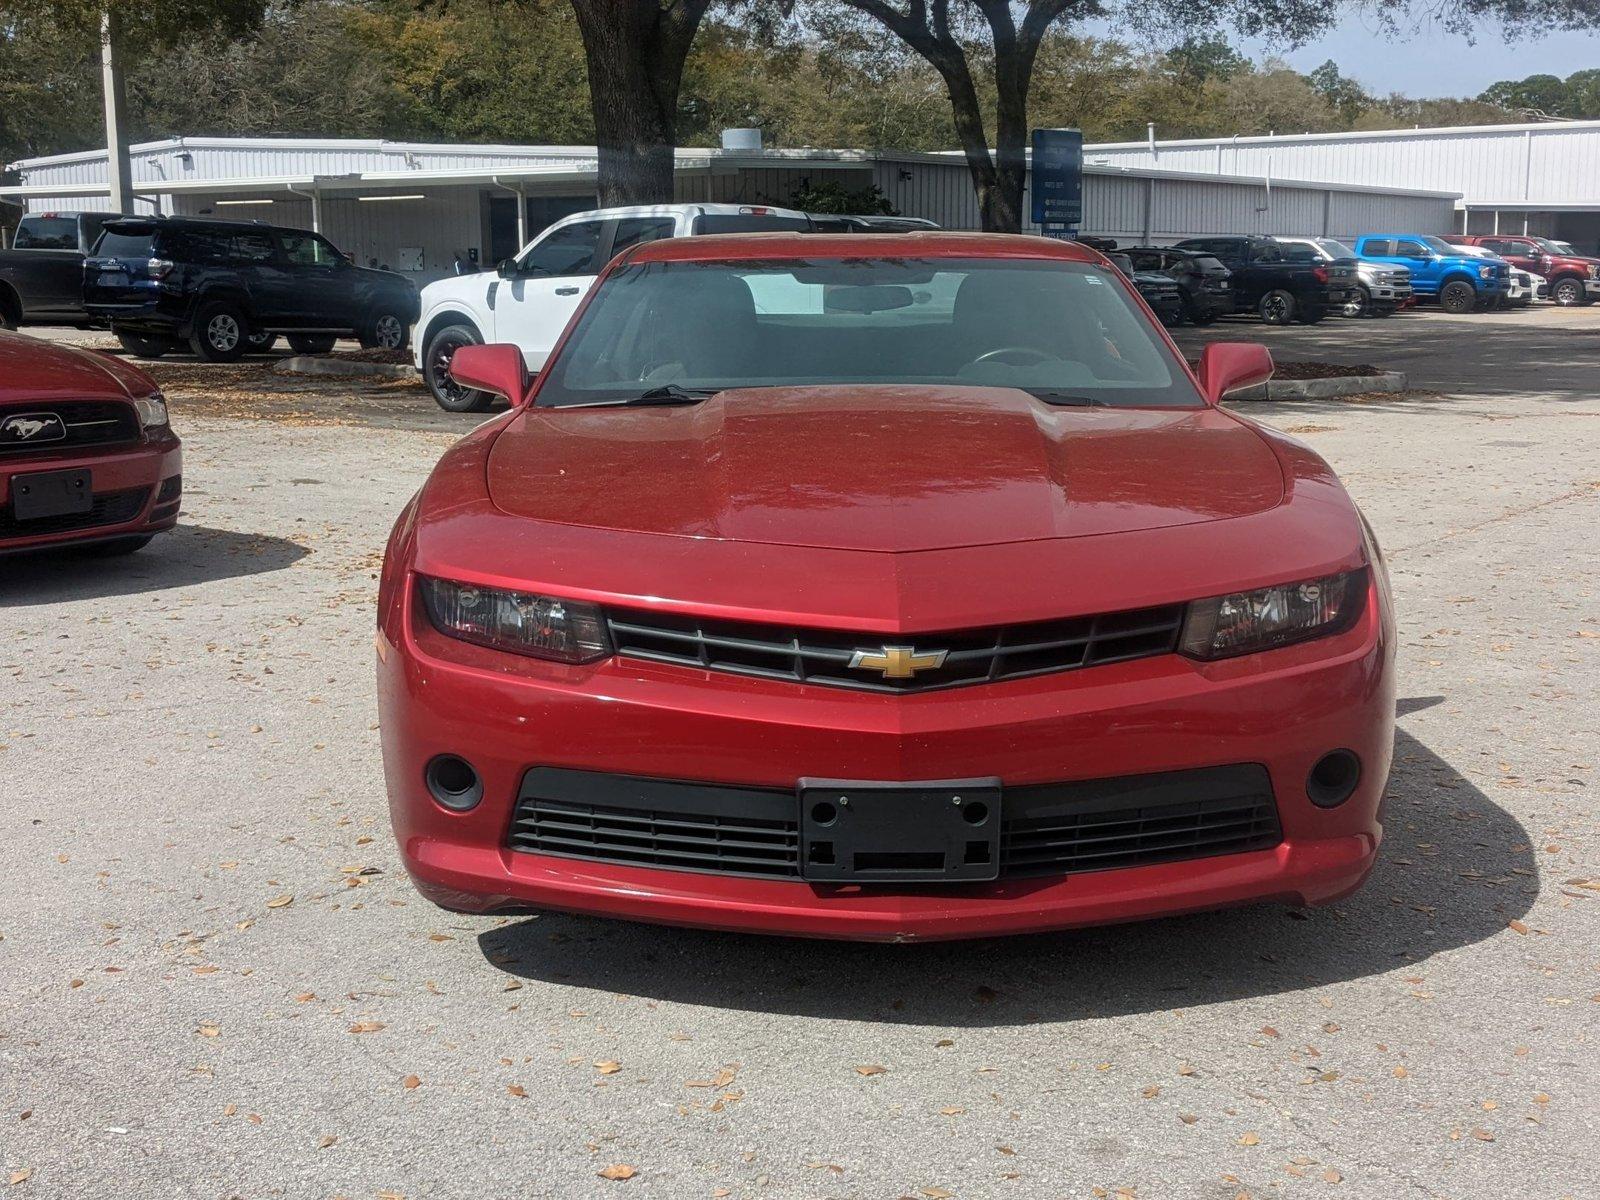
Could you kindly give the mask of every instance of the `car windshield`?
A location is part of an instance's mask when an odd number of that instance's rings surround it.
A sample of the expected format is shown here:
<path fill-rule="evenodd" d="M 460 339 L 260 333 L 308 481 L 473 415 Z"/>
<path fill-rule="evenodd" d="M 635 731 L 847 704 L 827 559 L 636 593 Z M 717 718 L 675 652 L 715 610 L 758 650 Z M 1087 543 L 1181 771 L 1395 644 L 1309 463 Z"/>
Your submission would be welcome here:
<path fill-rule="evenodd" d="M 1571 243 L 1560 241 L 1547 240 L 1542 244 L 1552 253 L 1567 256 L 1581 256 L 1581 254 Z"/>
<path fill-rule="evenodd" d="M 28 216 L 21 219 L 15 234 L 14 249 L 79 249 L 76 217 L 48 217 Z"/>
<path fill-rule="evenodd" d="M 1102 266 L 1047 259 L 853 258 L 656 262 L 627 265 L 604 281 L 539 389 L 537 404 L 547 406 L 617 403 L 663 388 L 703 394 L 728 389 L 816 385 L 953 385 L 1017 387 L 1053 402 L 1123 406 L 1198 407 L 1203 404 L 1191 380 L 1112 271 Z"/>
<path fill-rule="evenodd" d="M 1458 256 L 1458 248 L 1443 239 L 1436 236 L 1425 236 L 1420 240 L 1437 254 L 1447 256 Z"/>
<path fill-rule="evenodd" d="M 126 226 L 106 229 L 96 243 L 93 252 L 97 258 L 123 258 L 127 259 L 148 258 L 154 254 L 155 231 L 150 227 Z"/>
<path fill-rule="evenodd" d="M 1344 243 L 1338 240 L 1329 238 L 1320 238 L 1315 240 L 1318 247 L 1334 258 L 1352 258 L 1356 257 L 1354 250 Z"/>

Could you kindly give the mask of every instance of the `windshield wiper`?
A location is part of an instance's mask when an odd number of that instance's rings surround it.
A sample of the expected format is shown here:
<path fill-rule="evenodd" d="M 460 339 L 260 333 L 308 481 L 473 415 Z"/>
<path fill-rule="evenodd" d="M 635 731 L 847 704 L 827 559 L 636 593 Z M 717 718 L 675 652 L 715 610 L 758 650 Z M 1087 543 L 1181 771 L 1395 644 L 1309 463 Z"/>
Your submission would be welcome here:
<path fill-rule="evenodd" d="M 718 388 L 685 388 L 675 384 L 670 384 L 652 388 L 636 396 L 618 399 L 570 406 L 565 407 L 634 407 L 690 405 L 700 403 L 723 390 Z"/>
<path fill-rule="evenodd" d="M 1105 406 L 1105 401 L 1090 397 L 1047 390 L 1027 389 L 1033 396 L 1050 405 L 1084 407 Z"/>

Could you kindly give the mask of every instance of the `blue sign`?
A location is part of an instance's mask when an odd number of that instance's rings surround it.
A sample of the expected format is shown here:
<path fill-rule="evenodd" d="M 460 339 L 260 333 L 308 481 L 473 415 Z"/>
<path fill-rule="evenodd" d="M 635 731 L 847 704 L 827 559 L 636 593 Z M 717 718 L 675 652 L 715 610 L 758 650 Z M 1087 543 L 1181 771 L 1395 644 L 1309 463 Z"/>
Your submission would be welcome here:
<path fill-rule="evenodd" d="M 1075 234 L 1083 219 L 1082 200 L 1083 134 L 1077 129 L 1035 129 L 1032 135 L 1031 188 L 1033 222 L 1041 226 L 1048 236 L 1071 236 Z"/>

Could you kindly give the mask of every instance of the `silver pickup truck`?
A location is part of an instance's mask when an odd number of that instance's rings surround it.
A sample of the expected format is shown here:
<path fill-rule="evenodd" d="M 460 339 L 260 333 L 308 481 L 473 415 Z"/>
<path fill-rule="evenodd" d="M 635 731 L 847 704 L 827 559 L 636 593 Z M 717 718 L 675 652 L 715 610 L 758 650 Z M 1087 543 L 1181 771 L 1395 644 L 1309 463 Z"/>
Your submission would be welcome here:
<path fill-rule="evenodd" d="M 1278 236 L 1276 240 L 1287 245 L 1307 248 L 1323 261 L 1354 259 L 1359 283 L 1358 294 L 1343 305 L 1343 316 L 1390 316 L 1412 298 L 1411 274 L 1407 268 L 1395 264 L 1358 258 L 1350 247 L 1334 238 L 1325 238 Z"/>
<path fill-rule="evenodd" d="M 0 328 L 14 328 L 22 324 L 56 324 L 88 326 L 91 322 L 83 307 L 83 260 L 100 235 L 103 224 L 119 214 L 104 212 L 28 213 L 19 222 L 11 249 L 0 251 Z"/>

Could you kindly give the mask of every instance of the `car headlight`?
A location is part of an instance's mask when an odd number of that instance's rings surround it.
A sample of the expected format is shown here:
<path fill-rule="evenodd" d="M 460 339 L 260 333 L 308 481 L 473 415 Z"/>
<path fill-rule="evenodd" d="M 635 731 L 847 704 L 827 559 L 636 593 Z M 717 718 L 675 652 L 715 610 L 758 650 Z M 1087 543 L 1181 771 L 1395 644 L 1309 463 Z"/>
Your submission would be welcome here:
<path fill-rule="evenodd" d="M 420 581 L 425 606 L 434 628 L 449 636 L 499 650 L 568 663 L 585 663 L 609 656 L 612 651 L 603 616 L 596 605 L 542 595 L 496 589 L 426 577 Z"/>
<path fill-rule="evenodd" d="M 134 398 L 133 402 L 142 428 L 148 429 L 167 426 L 169 422 L 167 406 L 163 395 L 158 391 L 147 396 Z"/>
<path fill-rule="evenodd" d="M 1367 572 L 1365 568 L 1343 574 L 1190 602 L 1179 646 L 1181 653 L 1197 659 L 1212 660 L 1261 651 L 1341 632 L 1352 625 L 1365 603 Z"/>
<path fill-rule="evenodd" d="M 1478 270 L 1479 277 L 1486 280 L 1494 278 L 1494 268 L 1487 266 L 1480 266 Z"/>
<path fill-rule="evenodd" d="M 1600 278 L 1600 265 L 1590 265 L 1588 268 L 1588 273 L 1590 278 Z"/>

